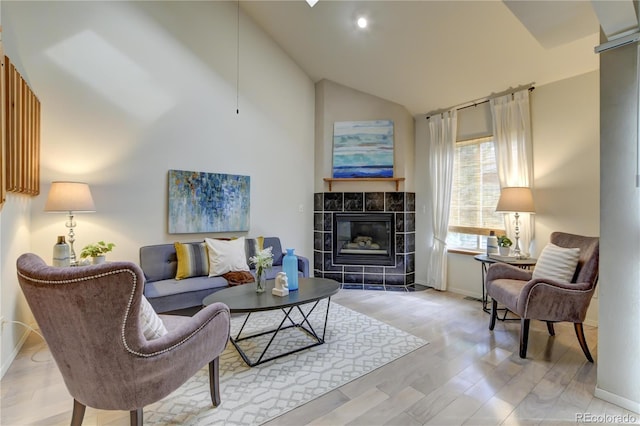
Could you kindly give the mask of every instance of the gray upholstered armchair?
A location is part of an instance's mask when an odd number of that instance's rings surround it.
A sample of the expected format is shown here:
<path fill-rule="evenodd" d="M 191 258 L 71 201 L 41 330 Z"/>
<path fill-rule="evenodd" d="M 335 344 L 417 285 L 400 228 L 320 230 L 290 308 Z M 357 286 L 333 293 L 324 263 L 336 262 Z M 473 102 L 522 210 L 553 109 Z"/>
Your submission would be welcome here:
<path fill-rule="evenodd" d="M 499 303 L 521 318 L 520 341 L 520 358 L 526 358 L 530 319 L 545 321 L 550 335 L 555 335 L 553 322 L 572 322 L 581 347 L 587 359 L 593 363 L 584 335 L 583 324 L 589 304 L 597 284 L 599 261 L 599 238 L 582 236 L 558 232 L 553 232 L 550 237 L 550 242 L 561 248 L 580 248 L 577 266 L 570 282 L 565 283 L 543 278 L 534 278 L 532 272 L 502 263 L 492 264 L 486 273 L 487 293 L 492 299 L 492 309 L 489 329 L 494 329 Z"/>
<path fill-rule="evenodd" d="M 152 340 L 145 338 L 140 324 L 143 305 L 142 300 L 144 277 L 140 268 L 131 262 L 113 262 L 94 266 L 67 268 L 49 267 L 35 254 L 23 254 L 17 261 L 18 279 L 29 305 L 63 377 L 67 388 L 74 399 L 74 406 L 71 425 L 81 425 L 86 406 L 102 409 L 130 411 L 131 424 L 142 424 L 142 410 L 144 406 L 164 398 L 184 383 L 200 369 L 209 363 L 211 397 L 214 407 L 220 403 L 218 376 L 218 357 L 226 346 L 229 335 L 229 311 L 226 305 L 214 304 L 205 308 L 192 317 L 160 316 L 167 333 Z"/>

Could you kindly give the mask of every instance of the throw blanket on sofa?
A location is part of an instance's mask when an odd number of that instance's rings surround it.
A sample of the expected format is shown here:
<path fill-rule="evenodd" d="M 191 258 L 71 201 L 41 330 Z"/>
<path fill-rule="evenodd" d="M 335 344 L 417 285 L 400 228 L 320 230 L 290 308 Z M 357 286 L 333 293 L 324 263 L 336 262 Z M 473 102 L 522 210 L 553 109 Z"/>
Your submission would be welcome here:
<path fill-rule="evenodd" d="M 234 286 L 248 283 L 255 282 L 255 279 L 251 273 L 246 271 L 233 271 L 225 273 L 221 276 L 228 281 L 228 286 Z"/>

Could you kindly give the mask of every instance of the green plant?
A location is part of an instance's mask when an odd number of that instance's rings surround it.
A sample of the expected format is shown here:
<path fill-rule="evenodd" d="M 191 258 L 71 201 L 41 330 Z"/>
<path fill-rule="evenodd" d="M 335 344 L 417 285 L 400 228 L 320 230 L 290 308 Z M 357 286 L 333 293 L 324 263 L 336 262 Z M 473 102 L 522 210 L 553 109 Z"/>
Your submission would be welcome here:
<path fill-rule="evenodd" d="M 503 235 L 504 236 L 500 236 L 497 238 L 498 246 L 501 247 L 508 247 L 512 246 L 513 243 L 512 242 L 507 236 Z"/>
<path fill-rule="evenodd" d="M 105 243 L 104 241 L 100 241 L 95 244 L 90 244 L 83 247 L 80 256 L 81 258 L 94 257 L 103 255 L 111 251 L 115 247 L 115 243 Z"/>

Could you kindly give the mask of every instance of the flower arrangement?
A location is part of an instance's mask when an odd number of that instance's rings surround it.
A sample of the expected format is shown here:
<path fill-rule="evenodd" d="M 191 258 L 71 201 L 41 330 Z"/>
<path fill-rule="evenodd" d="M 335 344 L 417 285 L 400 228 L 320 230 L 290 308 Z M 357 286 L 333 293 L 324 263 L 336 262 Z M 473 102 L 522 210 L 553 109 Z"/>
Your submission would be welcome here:
<path fill-rule="evenodd" d="M 255 265 L 258 274 L 260 274 L 266 269 L 271 268 L 273 264 L 273 260 L 272 247 L 269 247 L 259 251 L 256 255 L 249 258 L 249 262 Z"/>
<path fill-rule="evenodd" d="M 259 251 L 256 255 L 249 258 L 249 262 L 256 266 L 256 292 L 261 293 L 265 291 L 266 283 L 265 279 L 266 279 L 265 269 L 271 268 L 273 264 L 273 258 L 272 247 L 269 247 Z"/>

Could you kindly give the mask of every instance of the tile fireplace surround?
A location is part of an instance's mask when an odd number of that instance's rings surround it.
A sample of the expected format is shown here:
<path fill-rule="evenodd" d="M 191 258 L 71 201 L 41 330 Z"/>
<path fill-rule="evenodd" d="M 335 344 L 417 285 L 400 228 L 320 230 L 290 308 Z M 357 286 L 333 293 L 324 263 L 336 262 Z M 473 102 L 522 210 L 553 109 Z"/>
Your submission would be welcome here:
<path fill-rule="evenodd" d="M 411 192 L 323 192 L 314 194 L 314 255 L 313 262 L 314 276 L 333 279 L 342 283 L 344 288 L 391 290 L 413 290 L 415 274 L 415 193 Z M 333 263 L 333 233 L 334 213 L 368 213 L 393 212 L 395 217 L 395 266 L 360 265 L 337 265 Z"/>

